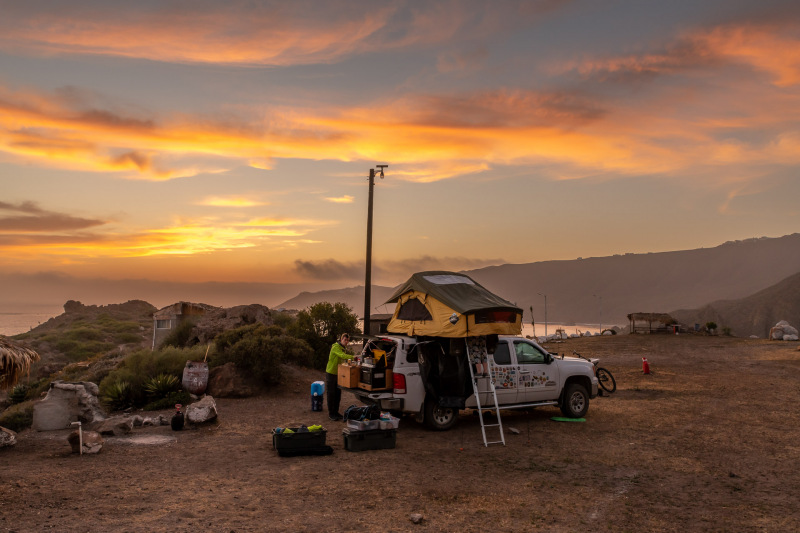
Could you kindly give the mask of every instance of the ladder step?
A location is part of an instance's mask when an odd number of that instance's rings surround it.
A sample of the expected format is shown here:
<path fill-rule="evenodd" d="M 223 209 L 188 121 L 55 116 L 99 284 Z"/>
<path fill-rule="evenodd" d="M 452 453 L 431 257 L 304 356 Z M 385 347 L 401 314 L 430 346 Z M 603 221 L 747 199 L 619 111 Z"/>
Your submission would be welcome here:
<path fill-rule="evenodd" d="M 489 441 L 491 442 L 487 442 L 486 445 L 493 444 L 506 444 L 502 441 Z"/>
<path fill-rule="evenodd" d="M 501 425 L 499 424 L 483 424 L 483 427 L 487 428 L 494 427 L 498 427 Z"/>

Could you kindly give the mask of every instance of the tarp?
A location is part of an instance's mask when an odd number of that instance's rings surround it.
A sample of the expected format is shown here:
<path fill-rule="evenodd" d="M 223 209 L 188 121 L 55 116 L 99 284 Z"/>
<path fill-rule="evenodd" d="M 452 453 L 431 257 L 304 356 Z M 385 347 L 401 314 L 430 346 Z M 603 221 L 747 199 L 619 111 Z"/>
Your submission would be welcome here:
<path fill-rule="evenodd" d="M 522 309 L 489 291 L 466 275 L 447 271 L 427 271 L 413 274 L 410 279 L 396 290 L 386 303 L 397 303 L 395 311 L 387 327 L 388 332 L 405 334 L 414 336 L 459 337 L 486 335 L 519 335 L 521 331 Z"/>

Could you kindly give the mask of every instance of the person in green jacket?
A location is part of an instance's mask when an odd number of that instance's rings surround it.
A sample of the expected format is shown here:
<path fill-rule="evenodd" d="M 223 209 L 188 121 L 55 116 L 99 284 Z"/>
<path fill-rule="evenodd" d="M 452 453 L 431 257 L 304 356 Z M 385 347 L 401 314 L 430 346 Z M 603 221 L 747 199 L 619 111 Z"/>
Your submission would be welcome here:
<path fill-rule="evenodd" d="M 349 334 L 345 333 L 341 335 L 339 340 L 332 345 L 329 356 L 329 360 L 326 369 L 326 388 L 329 417 L 332 421 L 342 420 L 343 416 L 339 413 L 339 409 L 341 397 L 341 392 L 338 386 L 338 365 L 347 360 L 351 360 L 354 356 L 345 350 L 350 340 Z"/>

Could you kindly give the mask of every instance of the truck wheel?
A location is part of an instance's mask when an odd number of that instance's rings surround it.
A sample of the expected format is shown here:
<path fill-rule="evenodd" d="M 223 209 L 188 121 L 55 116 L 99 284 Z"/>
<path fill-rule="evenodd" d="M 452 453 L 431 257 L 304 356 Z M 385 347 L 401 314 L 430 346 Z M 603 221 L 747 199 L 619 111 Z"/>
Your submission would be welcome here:
<path fill-rule="evenodd" d="M 433 430 L 442 431 L 448 430 L 456 424 L 458 417 L 458 409 L 442 407 L 435 401 L 425 401 L 425 424 Z"/>
<path fill-rule="evenodd" d="M 585 416 L 589 406 L 589 396 L 585 388 L 581 385 L 577 383 L 571 383 L 566 388 L 560 408 L 564 416 L 570 418 L 581 418 Z"/>

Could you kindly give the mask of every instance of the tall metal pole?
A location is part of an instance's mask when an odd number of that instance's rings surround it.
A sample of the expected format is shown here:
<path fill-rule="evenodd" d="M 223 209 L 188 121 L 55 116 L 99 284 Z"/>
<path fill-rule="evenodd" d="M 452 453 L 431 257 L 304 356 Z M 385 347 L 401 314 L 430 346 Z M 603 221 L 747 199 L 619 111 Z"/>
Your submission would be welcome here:
<path fill-rule="evenodd" d="M 373 207 L 373 192 L 374 186 L 375 170 L 371 168 L 369 172 L 369 186 L 368 205 L 366 259 L 365 294 L 363 325 L 363 334 L 368 336 L 370 329 L 370 318 L 371 282 L 371 265 L 372 243 Z"/>

